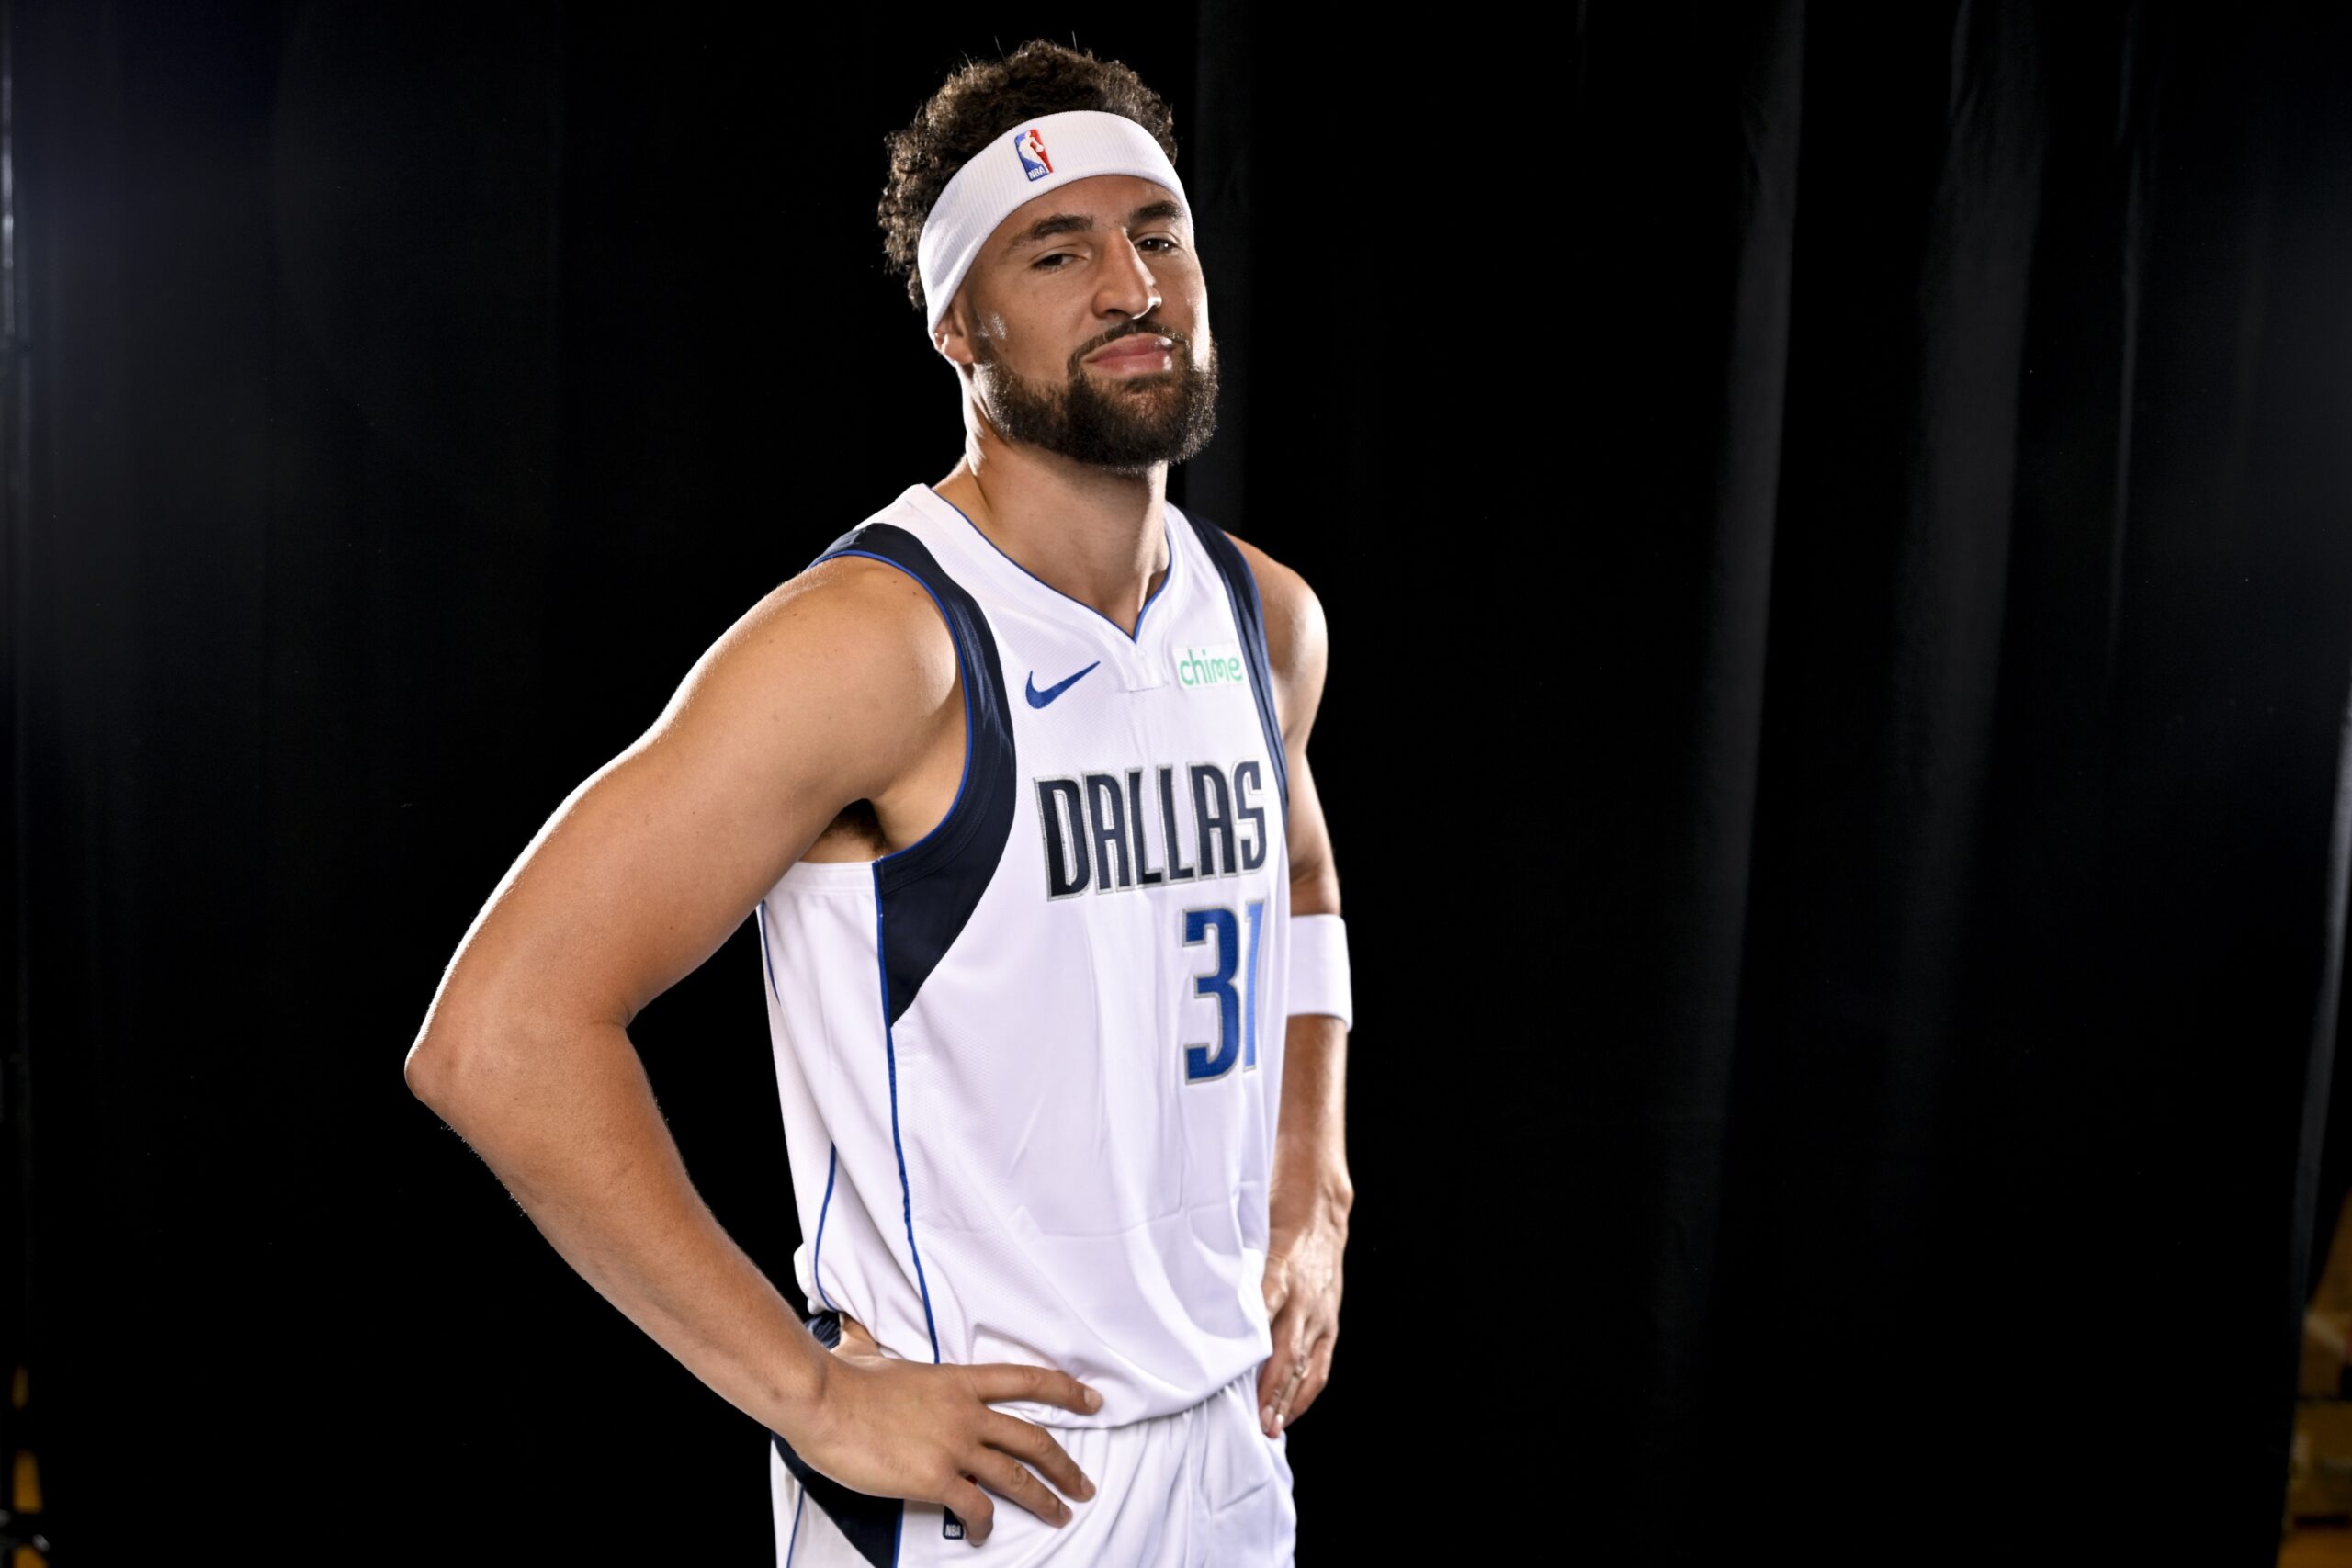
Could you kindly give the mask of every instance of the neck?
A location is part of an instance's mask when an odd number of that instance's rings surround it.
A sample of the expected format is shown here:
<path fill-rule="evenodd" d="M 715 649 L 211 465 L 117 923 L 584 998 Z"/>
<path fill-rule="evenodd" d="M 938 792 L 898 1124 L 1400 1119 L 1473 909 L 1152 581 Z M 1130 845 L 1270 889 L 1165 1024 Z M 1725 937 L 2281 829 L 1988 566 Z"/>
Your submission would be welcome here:
<path fill-rule="evenodd" d="M 1055 590 L 1098 611 L 1132 637 L 1144 606 L 1167 570 L 1164 518 L 1166 464 L 1156 464 L 1139 474 L 1118 473 L 1074 462 L 1055 454 L 1007 442 L 978 418 L 969 422 L 965 457 L 934 489 L 963 512 L 995 547 Z"/>

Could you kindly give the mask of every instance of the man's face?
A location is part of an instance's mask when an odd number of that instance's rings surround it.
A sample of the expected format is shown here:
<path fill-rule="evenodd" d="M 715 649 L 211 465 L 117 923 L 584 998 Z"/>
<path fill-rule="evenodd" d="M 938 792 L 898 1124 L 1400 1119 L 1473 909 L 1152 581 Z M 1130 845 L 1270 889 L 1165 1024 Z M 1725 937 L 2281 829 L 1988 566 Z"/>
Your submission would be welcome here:
<path fill-rule="evenodd" d="M 1216 371 L 1204 284 L 1189 226 L 1167 190 L 1139 177 L 1103 175 L 1077 181 L 1027 203 L 1000 224 L 965 280 L 942 334 L 943 347 L 967 346 L 980 407 L 1001 435 L 1094 466 L 1129 473 L 1191 457 L 1205 446 L 1214 430 Z"/>

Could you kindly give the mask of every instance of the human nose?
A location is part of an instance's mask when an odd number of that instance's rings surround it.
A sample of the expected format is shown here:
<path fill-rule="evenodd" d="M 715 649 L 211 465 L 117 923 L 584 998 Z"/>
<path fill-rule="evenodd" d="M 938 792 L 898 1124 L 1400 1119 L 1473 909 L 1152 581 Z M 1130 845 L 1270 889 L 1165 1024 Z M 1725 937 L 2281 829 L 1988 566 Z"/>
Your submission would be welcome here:
<path fill-rule="evenodd" d="M 1131 320 L 1146 316 L 1164 303 L 1156 281 L 1142 252 L 1123 235 L 1115 243 L 1096 302 L 1097 314 L 1123 316 Z"/>

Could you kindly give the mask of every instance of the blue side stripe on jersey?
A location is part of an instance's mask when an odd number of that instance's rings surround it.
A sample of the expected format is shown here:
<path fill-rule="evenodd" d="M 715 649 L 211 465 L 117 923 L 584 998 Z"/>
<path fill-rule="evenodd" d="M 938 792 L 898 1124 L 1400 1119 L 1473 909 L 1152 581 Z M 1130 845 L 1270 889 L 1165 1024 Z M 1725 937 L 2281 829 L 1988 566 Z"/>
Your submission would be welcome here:
<path fill-rule="evenodd" d="M 797 1500 L 788 1541 L 785 1568 L 790 1568 L 797 1554 L 797 1540 L 808 1495 L 804 1487 Z"/>
<path fill-rule="evenodd" d="M 829 1166 L 826 1188 L 820 1209 L 812 1258 L 812 1278 L 816 1283 L 820 1297 L 827 1308 L 836 1308 L 824 1289 L 821 1274 L 822 1242 L 837 1171 L 838 1148 L 836 1144 L 829 1148 Z M 764 920 L 764 904 L 754 908 L 755 921 L 768 982 L 780 1005 L 780 991 L 776 983 Z"/>
<path fill-rule="evenodd" d="M 884 951 L 881 876 L 877 867 L 876 880 L 877 965 L 881 973 L 881 991 L 885 1013 L 886 1058 L 888 1069 L 893 1144 L 902 1191 L 902 1209 L 910 1252 L 914 1264 L 934 1364 L 941 1360 L 931 1302 L 912 1225 L 910 1195 L 899 1125 L 894 1031 L 887 1016 L 889 1003 L 888 964 Z"/>
<path fill-rule="evenodd" d="M 1288 791 L 1287 761 L 1275 704 L 1265 637 L 1263 608 L 1254 574 L 1242 554 L 1224 530 L 1202 517 L 1185 513 L 1224 582 L 1236 623 L 1285 816 L 1287 821 Z"/>
<path fill-rule="evenodd" d="M 780 993 L 775 977 L 764 921 L 764 903 L 754 907 L 754 915 L 763 964 L 771 991 L 781 1006 Z"/>
<path fill-rule="evenodd" d="M 1078 608 L 1086 610 L 1109 624 L 1132 642 L 1138 640 L 1144 619 L 1174 578 L 1177 570 L 1177 557 L 1171 534 L 1167 539 L 1168 566 L 1159 583 L 1154 587 L 1138 613 L 1136 627 L 1132 633 L 1117 626 L 1116 622 L 1094 606 L 1074 598 L 1038 577 L 996 545 L 963 510 L 933 488 L 926 486 L 932 494 L 956 513 L 991 550 L 1023 574 Z"/>
<path fill-rule="evenodd" d="M 838 1145 L 829 1145 L 829 1166 L 826 1188 L 820 1206 L 820 1217 L 812 1256 L 812 1279 L 816 1283 L 820 1297 L 827 1308 L 837 1312 L 838 1308 L 825 1291 L 821 1274 L 822 1247 L 831 1200 L 833 1194 L 838 1161 Z"/>

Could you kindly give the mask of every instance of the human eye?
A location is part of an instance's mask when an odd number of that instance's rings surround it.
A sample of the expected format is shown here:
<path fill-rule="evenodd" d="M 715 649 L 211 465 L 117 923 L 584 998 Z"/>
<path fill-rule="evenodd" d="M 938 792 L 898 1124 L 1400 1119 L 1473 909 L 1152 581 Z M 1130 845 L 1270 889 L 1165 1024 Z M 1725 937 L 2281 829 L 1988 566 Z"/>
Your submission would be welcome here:
<path fill-rule="evenodd" d="M 1161 234 L 1145 236 L 1136 241 L 1138 246 L 1144 248 L 1158 247 L 1153 254 L 1169 254 L 1180 248 L 1173 236 Z"/>
<path fill-rule="evenodd" d="M 1066 252 L 1057 252 L 1040 256 L 1032 263 L 1033 270 L 1059 270 L 1062 263 L 1077 259 L 1070 254 Z"/>

